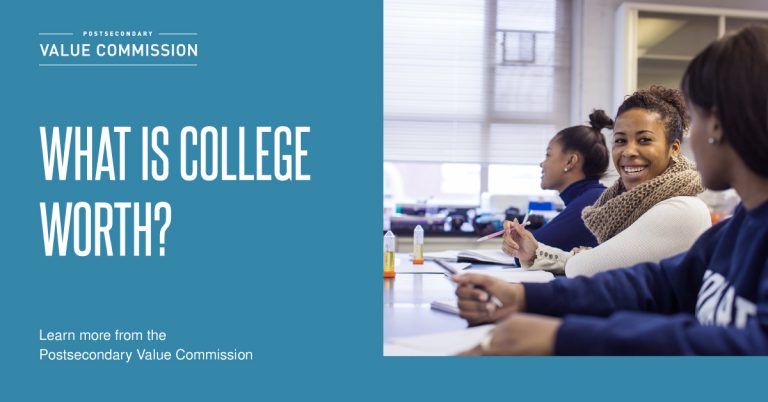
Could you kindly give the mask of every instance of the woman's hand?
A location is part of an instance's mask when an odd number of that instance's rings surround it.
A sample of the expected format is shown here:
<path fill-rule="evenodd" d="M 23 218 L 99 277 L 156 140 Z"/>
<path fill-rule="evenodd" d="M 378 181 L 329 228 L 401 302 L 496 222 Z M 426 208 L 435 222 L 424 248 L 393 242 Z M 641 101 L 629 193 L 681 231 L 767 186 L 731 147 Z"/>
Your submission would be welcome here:
<path fill-rule="evenodd" d="M 561 324 L 561 319 L 539 315 L 523 314 L 515 314 L 503 321 L 492 330 L 484 341 L 475 347 L 459 354 L 469 356 L 492 355 L 554 355 L 554 348 L 557 332 Z"/>
<path fill-rule="evenodd" d="M 516 257 L 523 261 L 531 261 L 535 258 L 535 253 L 538 247 L 538 243 L 532 234 L 515 220 L 511 221 L 506 220 L 503 222 L 505 231 L 502 249 L 505 253 L 511 256 Z"/>
<path fill-rule="evenodd" d="M 578 246 L 580 247 L 575 247 L 571 250 L 571 254 L 574 255 L 584 251 L 591 250 L 592 248 L 593 247 L 582 246 Z"/>
<path fill-rule="evenodd" d="M 470 325 L 476 325 L 496 321 L 512 314 L 525 310 L 525 294 L 523 284 L 511 284 L 489 276 L 478 274 L 462 274 L 453 276 L 453 280 L 459 284 L 456 290 L 461 317 L 467 320 Z M 502 303 L 501 308 L 490 300 L 493 295 Z"/>

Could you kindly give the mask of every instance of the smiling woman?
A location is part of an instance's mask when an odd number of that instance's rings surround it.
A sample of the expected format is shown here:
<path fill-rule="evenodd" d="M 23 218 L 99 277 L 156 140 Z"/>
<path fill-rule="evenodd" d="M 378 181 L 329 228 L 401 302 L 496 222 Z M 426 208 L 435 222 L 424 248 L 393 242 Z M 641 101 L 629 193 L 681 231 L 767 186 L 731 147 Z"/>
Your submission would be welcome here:
<path fill-rule="evenodd" d="M 693 163 L 680 154 L 680 145 L 689 121 L 683 101 L 678 91 L 654 85 L 649 89 L 639 91 L 628 97 L 618 110 L 614 126 L 612 157 L 620 178 L 598 198 L 594 205 L 583 210 L 582 217 L 586 226 L 597 239 L 599 246 L 589 249 L 581 248 L 567 251 L 537 242 L 533 235 L 515 223 L 508 223 L 516 230 L 505 236 L 504 251 L 519 258 L 524 268 L 549 270 L 569 276 L 588 275 L 645 261 L 656 262 L 687 250 L 698 236 L 711 225 L 707 207 L 696 195 L 703 191 L 700 178 Z"/>
<path fill-rule="evenodd" d="M 619 107 L 614 132 L 614 140 L 612 154 L 615 165 L 625 189 L 630 190 L 639 184 L 662 174 L 679 155 L 684 130 L 688 127 L 688 116 L 681 96 L 678 91 L 653 85 L 650 89 L 638 91 L 630 97 Z"/>
<path fill-rule="evenodd" d="M 668 168 L 670 157 L 678 157 L 680 150 L 680 142 L 677 138 L 668 146 L 662 119 L 656 113 L 648 113 L 642 109 L 632 109 L 623 113 L 616 123 L 612 153 L 612 157 L 625 189 L 630 190 L 641 183 L 659 175 Z"/>

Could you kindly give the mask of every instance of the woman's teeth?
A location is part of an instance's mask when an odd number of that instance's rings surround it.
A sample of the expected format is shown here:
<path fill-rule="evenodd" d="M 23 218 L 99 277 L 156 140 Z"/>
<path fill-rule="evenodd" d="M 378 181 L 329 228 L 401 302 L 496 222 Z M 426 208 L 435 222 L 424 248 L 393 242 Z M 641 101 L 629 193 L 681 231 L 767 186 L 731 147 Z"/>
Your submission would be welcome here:
<path fill-rule="evenodd" d="M 636 167 L 624 166 L 623 169 L 626 174 L 628 174 L 632 175 L 637 174 L 643 171 L 645 168 L 644 166 L 640 167 Z"/>

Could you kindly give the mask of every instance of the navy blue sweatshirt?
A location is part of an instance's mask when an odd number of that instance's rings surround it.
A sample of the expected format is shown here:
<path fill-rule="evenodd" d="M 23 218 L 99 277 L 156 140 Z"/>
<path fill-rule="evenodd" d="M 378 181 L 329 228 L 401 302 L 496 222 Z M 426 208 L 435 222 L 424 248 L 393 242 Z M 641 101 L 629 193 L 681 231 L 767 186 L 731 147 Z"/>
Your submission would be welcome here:
<path fill-rule="evenodd" d="M 593 247 L 597 246 L 597 240 L 583 222 L 581 215 L 584 208 L 593 204 L 606 188 L 596 179 L 585 179 L 574 183 L 567 187 L 560 195 L 566 207 L 561 213 L 545 225 L 532 232 L 537 241 L 569 252 L 574 247 L 584 246 Z"/>
<path fill-rule="evenodd" d="M 591 278 L 558 279 L 547 284 L 525 284 L 528 312 L 565 317 L 556 337 L 555 353 L 565 355 L 700 355 L 768 355 L 768 201 L 757 208 L 748 211 L 740 205 L 732 218 L 712 227 L 697 240 L 689 251 L 656 263 L 642 263 L 629 268 L 603 272 Z"/>

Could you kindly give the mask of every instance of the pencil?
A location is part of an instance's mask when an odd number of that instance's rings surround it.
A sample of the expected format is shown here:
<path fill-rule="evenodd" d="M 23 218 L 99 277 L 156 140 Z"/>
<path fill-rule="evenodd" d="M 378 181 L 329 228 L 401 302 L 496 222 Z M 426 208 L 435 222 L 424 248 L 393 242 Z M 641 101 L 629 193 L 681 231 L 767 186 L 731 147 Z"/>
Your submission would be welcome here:
<path fill-rule="evenodd" d="M 480 242 L 503 235 L 505 233 L 506 229 L 502 229 L 502 230 L 496 232 L 477 239 L 476 242 Z M 523 219 L 522 226 L 526 226 L 531 223 L 528 220 L 530 215 L 532 211 L 530 210 L 529 209 Z"/>

